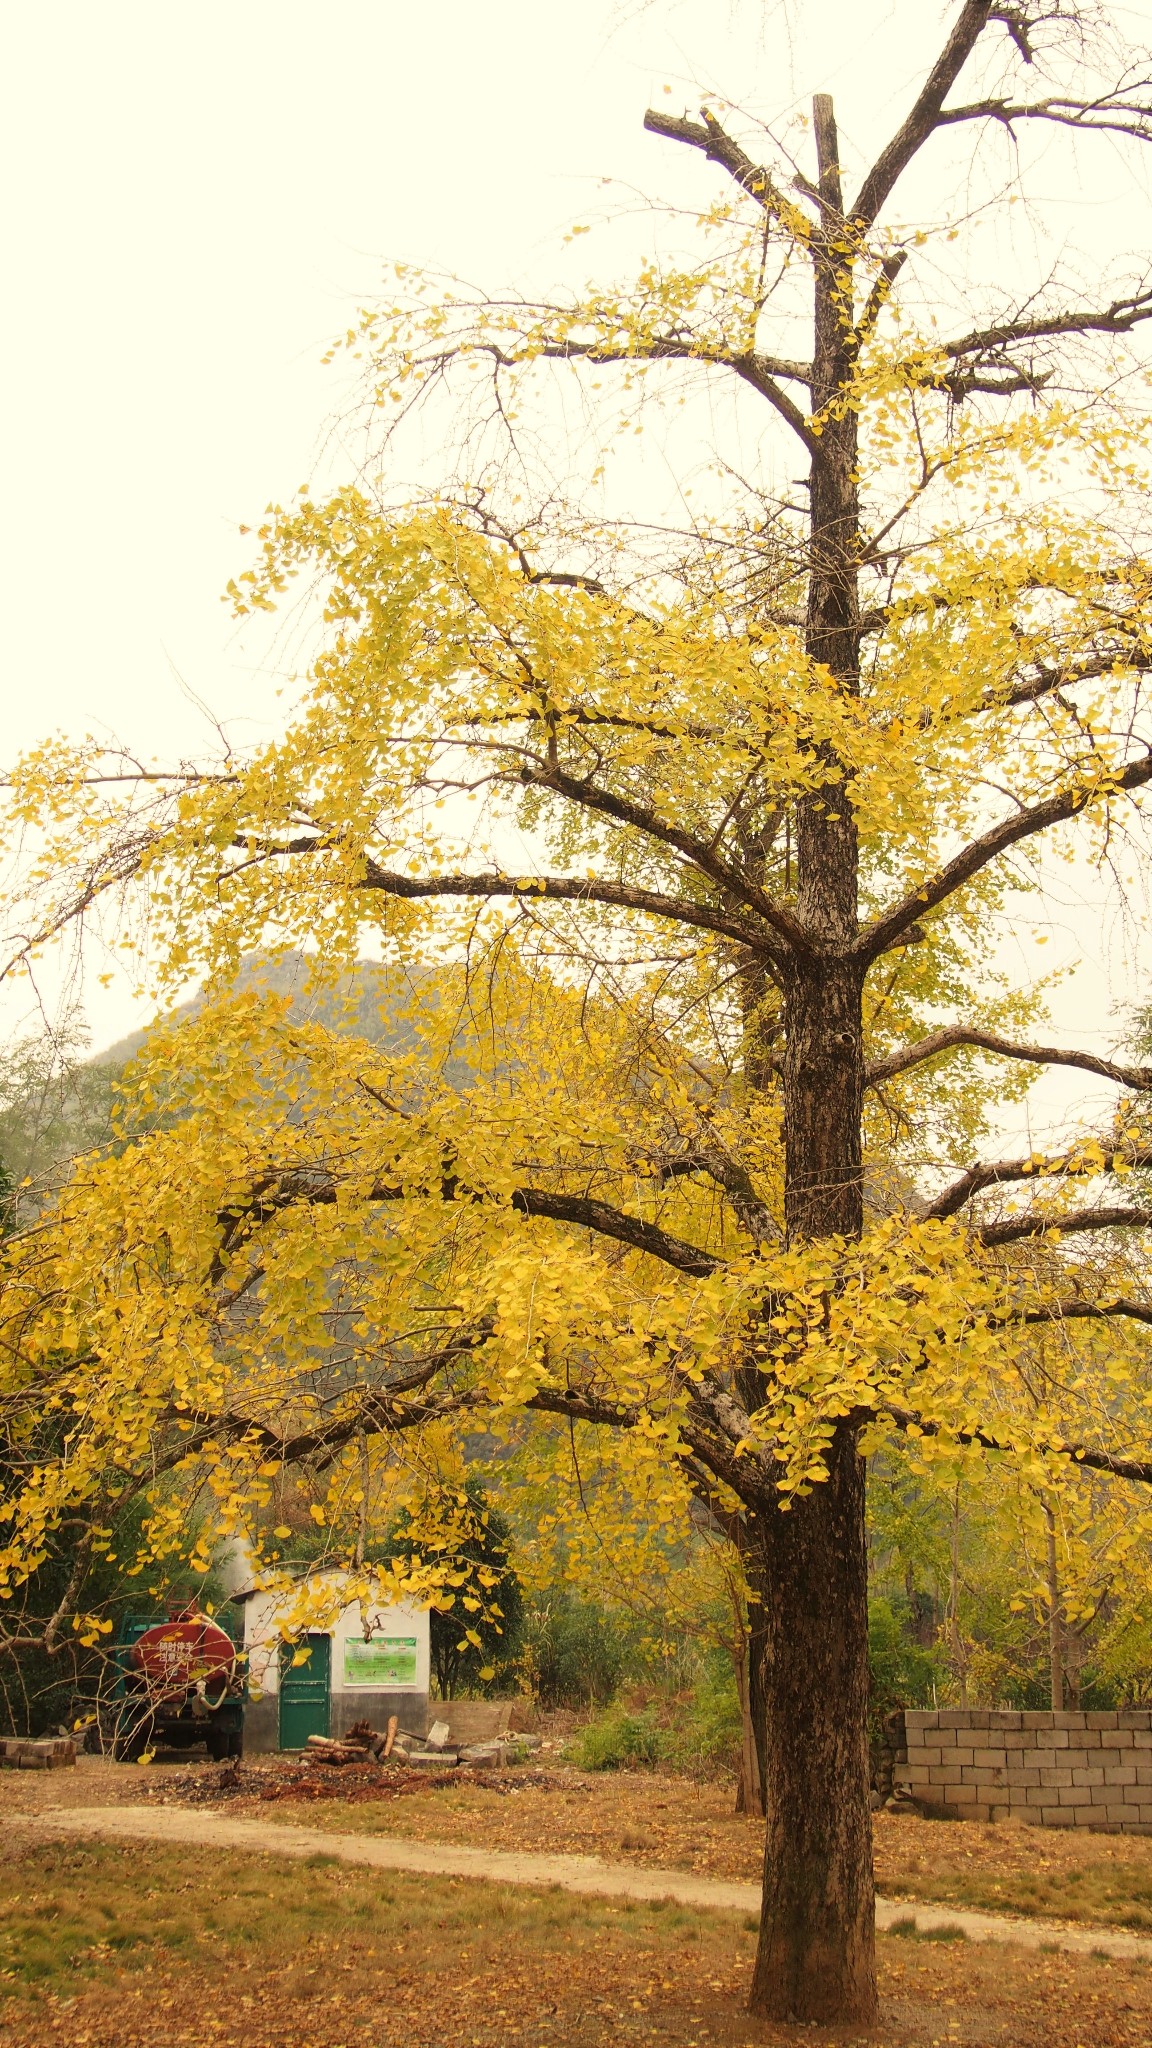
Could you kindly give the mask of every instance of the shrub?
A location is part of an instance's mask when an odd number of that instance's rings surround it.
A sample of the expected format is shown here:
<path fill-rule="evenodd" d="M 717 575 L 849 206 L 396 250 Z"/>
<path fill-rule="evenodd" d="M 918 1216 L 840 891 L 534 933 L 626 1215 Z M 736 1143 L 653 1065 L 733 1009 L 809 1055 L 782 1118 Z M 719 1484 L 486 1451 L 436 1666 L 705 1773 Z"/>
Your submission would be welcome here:
<path fill-rule="evenodd" d="M 668 1747 L 666 1739 L 651 1713 L 612 1713 L 588 1725 L 578 1736 L 572 1746 L 571 1754 L 580 1767 L 587 1770 L 608 1770 L 653 1765 L 662 1760 Z"/>
<path fill-rule="evenodd" d="M 707 1773 L 738 1768 L 742 1733 L 741 1711 L 731 1659 L 727 1652 L 717 1647 L 706 1654 L 700 1664 L 690 1700 L 677 1709 L 675 1721 L 666 1736 L 666 1760 L 679 1770 Z"/>
<path fill-rule="evenodd" d="M 540 1702 L 545 1708 L 602 1706 L 610 1702 L 633 1660 L 630 1623 L 560 1588 L 549 1590 L 527 1609 L 524 1622 L 525 1668 Z"/>
<path fill-rule="evenodd" d="M 879 1726 L 887 1714 L 898 1707 L 931 1706 L 933 1687 L 941 1675 L 936 1654 L 915 1641 L 906 1629 L 903 1619 L 888 1599 L 874 1596 L 869 1605 L 869 1651 L 871 1682 L 870 1714 L 875 1725 Z"/>

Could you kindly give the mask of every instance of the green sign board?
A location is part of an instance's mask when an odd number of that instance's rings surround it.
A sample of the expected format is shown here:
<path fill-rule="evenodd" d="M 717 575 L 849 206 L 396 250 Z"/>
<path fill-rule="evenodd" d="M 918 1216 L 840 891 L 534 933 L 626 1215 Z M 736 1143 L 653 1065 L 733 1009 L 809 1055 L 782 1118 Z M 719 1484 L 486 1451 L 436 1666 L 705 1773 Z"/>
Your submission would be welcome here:
<path fill-rule="evenodd" d="M 371 1686 L 380 1689 L 395 1687 L 414 1687 L 417 1682 L 417 1639 L 409 1637 L 387 1637 L 365 1641 L 361 1638 L 347 1638 L 344 1645 L 344 1686 Z"/>

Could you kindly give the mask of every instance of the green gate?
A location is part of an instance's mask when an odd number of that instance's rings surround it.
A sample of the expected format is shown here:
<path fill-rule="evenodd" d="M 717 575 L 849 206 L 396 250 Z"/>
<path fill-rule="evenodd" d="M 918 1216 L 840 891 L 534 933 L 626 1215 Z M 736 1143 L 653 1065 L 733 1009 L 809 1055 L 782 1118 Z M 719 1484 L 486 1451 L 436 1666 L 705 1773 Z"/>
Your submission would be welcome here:
<path fill-rule="evenodd" d="M 295 1647 L 282 1643 L 280 1650 L 279 1713 L 279 1745 L 281 1749 L 303 1749 L 310 1734 L 327 1735 L 329 1731 L 331 1640 L 327 1634 L 309 1634 Z M 306 1660 L 295 1664 L 292 1657 L 305 1649 L 309 1653 Z"/>

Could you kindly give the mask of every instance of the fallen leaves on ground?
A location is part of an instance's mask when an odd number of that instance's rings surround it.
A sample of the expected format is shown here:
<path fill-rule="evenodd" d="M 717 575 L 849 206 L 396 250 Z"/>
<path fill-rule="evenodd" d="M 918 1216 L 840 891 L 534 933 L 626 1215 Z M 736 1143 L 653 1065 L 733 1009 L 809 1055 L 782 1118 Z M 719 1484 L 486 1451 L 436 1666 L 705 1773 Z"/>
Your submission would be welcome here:
<path fill-rule="evenodd" d="M 146 1845 L 49 1843 L 23 1850 L 0 1869 L 0 2045 L 13 2048 L 306 2048 L 691 2048 L 777 2048 L 861 2043 L 860 2029 L 795 2028 L 756 2022 L 745 2011 L 756 1934 L 747 1919 L 471 1883 L 351 1869 L 320 1856 L 287 1866 L 270 1857 Z M 874 2048 L 1145 2048 L 1152 2039 L 1152 1971 L 1142 1964 L 894 1937 L 880 1942 L 881 2022 L 866 2038 Z"/>
<path fill-rule="evenodd" d="M 402 1769 L 390 1775 L 367 1767 L 325 1768 L 271 1760 L 242 1767 L 218 1797 L 219 1776 L 179 1782 L 172 1774 L 151 1788 L 157 1800 L 199 1804 L 205 1797 L 230 1814 L 267 1819 L 270 1791 L 277 1806 L 276 1819 L 336 1830 L 394 1834 L 405 1839 L 545 1854 L 582 1854 L 649 1867 L 680 1868 L 724 1878 L 757 1880 L 763 1855 L 763 1823 L 734 1814 L 730 1788 L 649 1773 L 590 1774 L 567 1768 L 437 1773 L 419 1780 Z M 294 1815 L 294 1804 L 308 1809 Z"/>

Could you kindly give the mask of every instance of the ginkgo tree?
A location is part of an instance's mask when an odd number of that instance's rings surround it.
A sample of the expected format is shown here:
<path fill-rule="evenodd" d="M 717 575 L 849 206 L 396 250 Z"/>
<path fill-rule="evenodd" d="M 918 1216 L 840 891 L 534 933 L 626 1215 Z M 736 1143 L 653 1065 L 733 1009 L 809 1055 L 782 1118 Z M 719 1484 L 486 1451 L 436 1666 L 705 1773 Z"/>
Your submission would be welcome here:
<path fill-rule="evenodd" d="M 157 1121 L 115 1155 L 84 1161 L 53 1211 L 8 1248 L 5 1418 L 14 1443 L 47 1411 L 64 1418 L 62 1454 L 16 1462 L 2 1566 L 15 1584 L 70 1514 L 145 1483 L 156 1488 L 157 1541 L 177 1542 L 182 1500 L 213 1500 L 221 1529 L 265 1506 L 285 1465 L 314 1474 L 321 1516 L 345 1513 L 368 1441 L 438 1469 L 469 1432 L 561 1424 L 610 1442 L 634 1497 L 677 1518 L 695 1498 L 738 1547 L 756 1618 L 751 1664 L 768 1812 L 762 1926 L 751 2002 L 762 2015 L 868 2022 L 876 2010 L 867 1743 L 866 1457 L 883 1442 L 913 1439 L 917 1457 L 1008 1456 L 1045 1498 L 1097 1474 L 1149 1484 L 1147 1198 L 1129 1177 L 1152 1162 L 1148 1068 L 1032 1041 L 1040 994 L 997 945 L 1066 858 L 1101 891 L 1138 860 L 1141 793 L 1152 783 L 1146 384 L 1139 348 L 1152 288 L 1121 265 L 1066 287 L 1059 262 L 1011 285 L 985 280 L 973 239 L 980 206 L 1028 192 L 1036 136 L 1073 149 L 1082 180 L 1152 140 L 1152 68 L 1087 0 L 961 0 L 903 120 L 860 171 L 843 164 L 832 103 L 820 94 L 796 150 L 716 108 L 646 115 L 656 145 L 693 153 L 701 192 L 694 249 L 657 247 L 630 279 L 550 303 L 493 297 L 411 276 L 350 330 L 377 436 L 371 477 L 273 511 L 233 599 L 251 619 L 303 592 L 316 652 L 272 742 L 165 774 L 103 748 L 48 742 L 10 778 L 12 834 L 26 844 L 14 960 L 119 904 L 172 984 L 203 971 L 220 1000 L 146 1049 L 136 1085 Z M 447 1008 L 390 1054 L 228 987 L 242 956 L 269 938 L 309 946 L 324 977 L 365 949 L 457 970 L 490 1044 L 468 1090 L 446 1085 Z M 1049 1153 L 987 1157 L 988 1101 L 1055 1062 L 1115 1085 L 1115 1114 Z M 663 459 L 732 428 L 679 522 L 659 517 L 623 426 L 650 433 Z M 444 449 L 436 489 L 406 496 L 397 484 L 409 434 Z"/>

